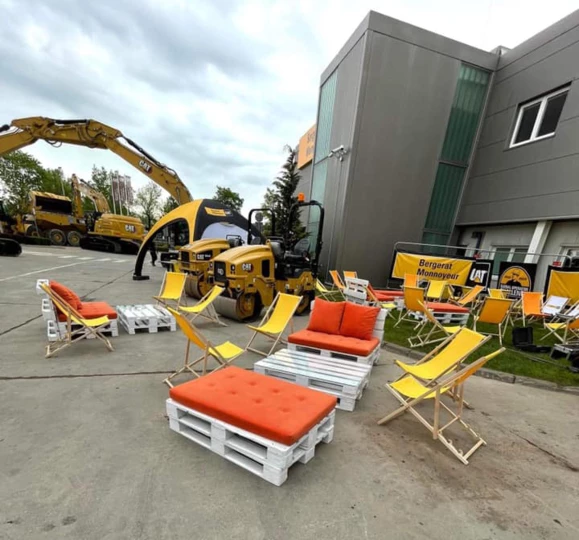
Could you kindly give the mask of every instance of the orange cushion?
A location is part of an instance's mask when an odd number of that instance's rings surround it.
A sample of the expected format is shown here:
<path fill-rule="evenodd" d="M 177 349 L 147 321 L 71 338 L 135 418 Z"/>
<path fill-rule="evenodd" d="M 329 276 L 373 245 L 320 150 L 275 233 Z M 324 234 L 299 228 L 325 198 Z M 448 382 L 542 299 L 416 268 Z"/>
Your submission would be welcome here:
<path fill-rule="evenodd" d="M 373 292 L 379 300 L 388 300 L 396 298 L 400 298 L 403 297 L 403 291 L 397 290 L 374 290 Z"/>
<path fill-rule="evenodd" d="M 177 402 L 194 410 L 271 440 L 287 445 L 295 443 L 333 410 L 337 401 L 335 397 L 291 383 L 235 367 L 231 366 L 184 384 L 175 387 L 170 390 L 170 397 Z"/>
<path fill-rule="evenodd" d="M 427 307 L 431 310 L 435 312 L 456 313 L 469 313 L 468 309 L 461 306 L 454 305 L 449 303 L 437 302 L 427 302 Z"/>
<path fill-rule="evenodd" d="M 381 341 L 374 337 L 368 340 L 363 340 L 352 337 L 348 337 L 340 335 L 334 335 L 311 331 L 306 329 L 293 333 L 288 337 L 288 341 L 297 345 L 306 346 L 361 356 L 367 356 L 379 346 Z"/>
<path fill-rule="evenodd" d="M 117 314 L 113 307 L 105 302 L 82 302 L 80 308 L 77 309 L 80 315 L 87 319 L 94 319 L 102 316 L 106 316 L 110 319 L 117 319 Z M 60 312 L 58 316 L 59 321 L 66 321 L 66 315 Z"/>
<path fill-rule="evenodd" d="M 67 287 L 55 281 L 50 280 L 50 285 L 51 289 L 57 294 L 74 309 L 79 309 L 82 302 L 78 295 L 73 291 Z"/>
<path fill-rule="evenodd" d="M 312 311 L 308 326 L 308 330 L 326 333 L 329 334 L 340 334 L 340 327 L 346 302 L 332 302 L 317 298 Z"/>
<path fill-rule="evenodd" d="M 380 308 L 359 305 L 348 302 L 344 310 L 344 314 L 340 328 L 340 335 L 344 336 L 357 338 L 363 340 L 367 340 L 371 339 L 377 317 L 380 312 Z"/>

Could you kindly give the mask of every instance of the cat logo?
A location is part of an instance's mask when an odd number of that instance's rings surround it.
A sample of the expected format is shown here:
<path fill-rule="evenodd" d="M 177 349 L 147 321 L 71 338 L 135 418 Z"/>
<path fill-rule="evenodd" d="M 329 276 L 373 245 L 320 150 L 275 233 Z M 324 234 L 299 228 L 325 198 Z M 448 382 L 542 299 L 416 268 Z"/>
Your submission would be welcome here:
<path fill-rule="evenodd" d="M 470 273 L 469 276 L 469 280 L 477 284 L 482 285 L 486 284 L 486 277 L 488 273 L 488 270 L 484 270 L 475 268 L 473 268 Z"/>
<path fill-rule="evenodd" d="M 508 291 L 508 296 L 512 298 L 520 298 L 523 292 L 527 292 L 531 290 L 531 278 L 527 270 L 519 266 L 510 266 L 501 275 L 498 282 L 499 288 Z"/>
<path fill-rule="evenodd" d="M 148 162 L 144 160 L 140 160 L 139 163 L 139 167 L 143 169 L 146 173 L 150 173 L 152 171 L 152 167 Z"/>

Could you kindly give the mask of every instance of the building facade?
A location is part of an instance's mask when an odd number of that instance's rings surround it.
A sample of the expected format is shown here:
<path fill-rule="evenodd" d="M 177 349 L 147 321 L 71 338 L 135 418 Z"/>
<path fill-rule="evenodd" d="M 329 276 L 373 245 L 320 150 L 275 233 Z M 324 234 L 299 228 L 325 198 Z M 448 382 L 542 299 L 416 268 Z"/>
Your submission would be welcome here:
<path fill-rule="evenodd" d="M 315 145 L 312 162 L 304 166 L 304 188 L 309 187 L 310 198 L 323 201 L 326 212 L 322 269 L 351 269 L 380 286 L 386 283 L 397 241 L 462 246 L 467 254 L 479 250 L 490 258 L 539 262 L 539 275 L 553 259 L 539 258 L 531 253 L 566 253 L 579 248 L 579 92 L 574 82 L 579 73 L 579 10 L 510 51 L 501 47 L 489 53 L 371 11 L 321 76 Z M 307 217 L 309 231 L 317 231 L 317 214 L 313 210 Z"/>

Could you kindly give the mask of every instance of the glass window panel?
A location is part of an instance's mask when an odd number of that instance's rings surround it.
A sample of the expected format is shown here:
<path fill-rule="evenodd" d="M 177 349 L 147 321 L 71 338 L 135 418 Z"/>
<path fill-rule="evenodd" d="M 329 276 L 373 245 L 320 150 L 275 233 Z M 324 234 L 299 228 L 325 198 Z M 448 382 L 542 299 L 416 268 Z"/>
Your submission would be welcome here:
<path fill-rule="evenodd" d="M 499 275 L 499 269 L 501 261 L 508 261 L 510 255 L 511 249 L 510 247 L 497 247 L 493 259 L 493 268 L 492 275 Z"/>
<path fill-rule="evenodd" d="M 461 167 L 440 163 L 438 167 L 426 222 L 425 229 L 431 232 L 438 232 L 446 234 L 450 234 L 452 228 L 457 207 L 462 189 L 465 169 Z"/>
<path fill-rule="evenodd" d="M 536 136 L 541 136 L 554 133 L 562 112 L 563 107 L 567 96 L 567 92 L 551 98 L 547 102 L 541 125 Z"/>
<path fill-rule="evenodd" d="M 526 248 L 515 248 L 513 252 L 511 261 L 514 262 L 520 262 L 520 263 L 524 262 L 525 257 L 528 251 L 528 247 Z"/>
<path fill-rule="evenodd" d="M 326 80 L 321 89 L 316 140 L 316 144 L 314 162 L 316 163 L 327 157 L 330 151 L 331 130 L 333 119 L 333 113 L 337 80 L 337 70 Z"/>
<path fill-rule="evenodd" d="M 514 143 L 518 143 L 529 140 L 531 137 L 533 130 L 541 104 L 539 103 L 536 104 L 523 109 L 518 131 Z"/>

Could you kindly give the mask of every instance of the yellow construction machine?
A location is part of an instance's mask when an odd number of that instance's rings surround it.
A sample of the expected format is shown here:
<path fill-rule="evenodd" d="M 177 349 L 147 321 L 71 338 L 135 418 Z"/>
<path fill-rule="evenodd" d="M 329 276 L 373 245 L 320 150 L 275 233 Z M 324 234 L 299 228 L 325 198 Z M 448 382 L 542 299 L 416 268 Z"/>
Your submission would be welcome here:
<path fill-rule="evenodd" d="M 269 237 L 265 245 L 252 245 L 251 236 L 251 225 L 248 234 L 248 245 L 230 249 L 215 257 L 210 263 L 208 274 L 209 283 L 225 287 L 226 291 L 214 301 L 217 311 L 227 317 L 241 321 L 258 317 L 262 308 L 271 305 L 277 293 L 280 292 L 302 296 L 302 300 L 297 310 L 298 315 L 307 311 L 315 294 L 315 283 L 317 278 L 319 259 L 322 247 L 322 237 L 324 217 L 324 207 L 317 201 L 304 202 L 301 193 L 298 202 L 291 210 L 306 206 L 317 206 L 320 210 L 320 218 L 318 232 L 313 253 L 311 253 L 311 242 L 309 238 L 302 239 L 293 246 L 285 246 L 282 238 L 273 236 Z"/>
<path fill-rule="evenodd" d="M 93 120 L 58 120 L 41 117 L 32 117 L 14 120 L 9 125 L 0 126 L 0 156 L 32 144 L 39 140 L 43 140 L 54 146 L 66 144 L 109 150 L 113 152 L 167 190 L 180 205 L 193 200 L 192 196 L 175 171 L 161 163 L 130 139 L 125 137 L 119 130 Z M 86 231 L 88 234 L 80 239 L 77 235 L 73 235 L 71 245 L 77 242 L 84 248 L 118 252 L 127 251 L 132 253 L 136 252 L 144 231 L 138 219 L 127 216 L 121 216 L 97 210 L 93 217 L 95 222 L 82 223 L 80 216 L 74 216 L 71 209 L 68 226 L 55 224 L 49 231 L 50 238 L 62 242 L 73 230 L 80 234 Z M 34 213 L 38 223 L 38 212 L 46 211 L 46 205 L 63 204 L 62 197 L 51 195 L 50 202 L 43 199 L 43 204 L 38 205 L 38 196 L 33 203 Z"/>

